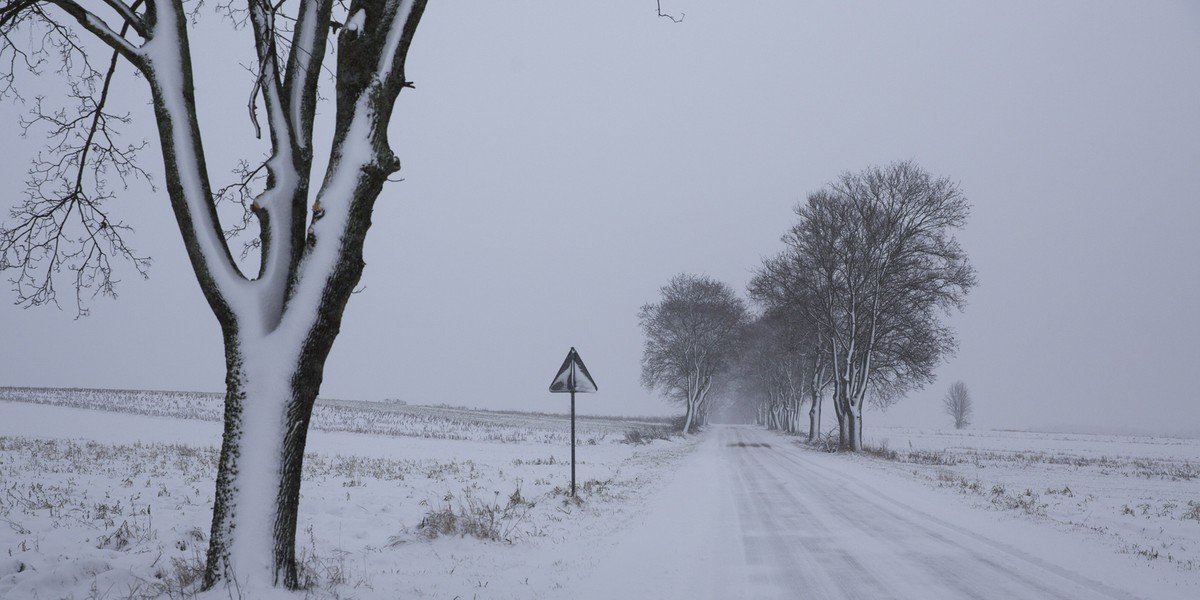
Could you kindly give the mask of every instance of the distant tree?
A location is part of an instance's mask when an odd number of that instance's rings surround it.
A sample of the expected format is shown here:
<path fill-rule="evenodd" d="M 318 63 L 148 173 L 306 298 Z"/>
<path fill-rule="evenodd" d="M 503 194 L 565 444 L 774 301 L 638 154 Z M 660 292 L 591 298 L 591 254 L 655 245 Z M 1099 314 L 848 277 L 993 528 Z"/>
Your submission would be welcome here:
<path fill-rule="evenodd" d="M 816 350 L 793 314 L 779 311 L 770 311 L 752 320 L 746 328 L 734 375 L 737 381 L 738 400 L 752 406 L 758 424 L 789 433 L 797 433 L 801 427 L 801 407 L 808 398 L 810 357 Z"/>
<path fill-rule="evenodd" d="M 694 423 L 703 423 L 708 411 L 706 402 L 713 387 L 714 378 L 724 374 L 735 359 L 742 330 L 748 319 L 744 303 L 728 285 L 702 275 L 679 274 L 661 289 L 661 301 L 644 305 L 639 312 L 639 321 L 645 335 L 645 343 L 642 361 L 642 384 L 648 389 L 660 391 L 669 399 L 685 406 L 684 434 L 690 433 Z"/>
<path fill-rule="evenodd" d="M 954 419 L 956 429 L 961 429 L 971 424 L 971 419 L 973 412 L 973 401 L 964 382 L 956 380 L 949 388 L 943 399 L 943 404 L 945 412 Z"/>
<path fill-rule="evenodd" d="M 783 238 L 787 248 L 764 266 L 769 285 L 764 286 L 775 303 L 801 311 L 816 322 L 833 378 L 833 402 L 839 426 L 839 446 L 853 451 L 861 447 L 862 409 L 867 400 L 885 408 L 909 390 L 932 382 L 934 367 L 957 346 L 952 330 L 941 322 L 940 314 L 965 307 L 965 296 L 975 283 L 975 272 L 952 233 L 965 224 L 970 207 L 957 185 L 945 178 L 935 178 L 909 161 L 847 174 L 812 195 L 796 210 L 800 220 Z"/>
<path fill-rule="evenodd" d="M 832 381 L 832 372 L 830 368 L 830 349 L 820 325 L 819 316 L 815 311 L 820 303 L 812 296 L 815 286 L 811 285 L 811 270 L 808 265 L 785 254 L 766 259 L 748 285 L 750 297 L 765 310 L 763 319 L 769 318 L 787 332 L 775 351 L 792 354 L 791 361 L 803 376 L 802 387 L 809 403 L 808 441 L 814 441 L 820 433 L 822 413 L 827 388 Z"/>

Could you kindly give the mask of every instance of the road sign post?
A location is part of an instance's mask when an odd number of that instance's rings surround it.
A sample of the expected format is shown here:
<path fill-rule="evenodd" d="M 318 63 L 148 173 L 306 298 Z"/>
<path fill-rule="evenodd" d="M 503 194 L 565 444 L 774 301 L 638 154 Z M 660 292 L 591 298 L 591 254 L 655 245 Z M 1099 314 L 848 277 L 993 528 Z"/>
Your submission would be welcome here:
<path fill-rule="evenodd" d="M 574 347 L 572 347 L 550 386 L 549 390 L 553 393 L 570 393 L 571 442 L 571 483 L 570 494 L 574 498 L 576 490 L 576 438 L 575 415 L 575 393 L 593 393 L 599 390 Z"/>
<path fill-rule="evenodd" d="M 576 481 L 576 442 L 575 419 L 575 392 L 573 389 L 570 393 L 571 442 L 571 496 L 575 497 Z"/>

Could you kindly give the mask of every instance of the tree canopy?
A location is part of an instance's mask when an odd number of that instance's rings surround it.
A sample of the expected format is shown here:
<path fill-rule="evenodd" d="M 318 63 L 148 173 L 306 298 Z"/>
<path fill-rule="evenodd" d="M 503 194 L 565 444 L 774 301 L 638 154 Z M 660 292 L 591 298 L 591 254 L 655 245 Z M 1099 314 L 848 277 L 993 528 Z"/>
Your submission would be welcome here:
<path fill-rule="evenodd" d="M 684 433 L 688 432 L 693 422 L 703 422 L 708 413 L 706 401 L 713 386 L 713 380 L 725 371 L 735 359 L 740 335 L 747 319 L 745 304 L 728 285 L 703 275 L 681 274 L 674 277 L 662 288 L 660 302 L 644 305 L 639 312 L 639 320 L 646 338 L 642 360 L 642 383 L 646 388 L 659 390 L 670 400 L 684 404 L 686 411 Z"/>
<path fill-rule="evenodd" d="M 779 255 L 766 259 L 751 284 L 751 295 L 768 311 L 787 311 L 813 324 L 813 338 L 823 349 L 833 376 L 833 402 L 838 419 L 840 444 L 855 450 L 861 445 L 861 417 L 865 401 L 885 408 L 910 389 L 922 387 L 933 380 L 935 367 L 956 348 L 954 333 L 940 317 L 965 305 L 966 295 L 976 282 L 974 269 L 952 232 L 965 226 L 970 206 L 957 185 L 945 177 L 937 179 L 911 162 L 897 162 L 884 167 L 870 167 L 858 173 L 846 173 L 812 195 L 795 209 L 799 220 L 783 237 L 786 248 Z"/>

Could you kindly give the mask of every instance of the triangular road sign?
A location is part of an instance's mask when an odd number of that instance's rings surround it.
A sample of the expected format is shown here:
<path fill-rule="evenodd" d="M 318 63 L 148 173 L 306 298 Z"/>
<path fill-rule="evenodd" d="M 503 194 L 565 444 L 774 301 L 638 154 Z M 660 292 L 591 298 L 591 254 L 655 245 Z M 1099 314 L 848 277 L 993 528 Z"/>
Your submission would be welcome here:
<path fill-rule="evenodd" d="M 575 349 L 572 347 L 550 386 L 550 392 L 559 393 L 575 392 L 586 393 L 597 392 L 598 388 L 583 363 Z"/>

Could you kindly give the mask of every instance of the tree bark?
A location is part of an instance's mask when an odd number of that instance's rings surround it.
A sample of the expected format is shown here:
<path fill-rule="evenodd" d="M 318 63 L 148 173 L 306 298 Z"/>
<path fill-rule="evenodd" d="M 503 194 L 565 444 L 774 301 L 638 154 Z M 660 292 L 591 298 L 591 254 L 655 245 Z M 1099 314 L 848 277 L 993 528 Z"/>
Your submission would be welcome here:
<path fill-rule="evenodd" d="M 863 417 L 865 406 L 860 400 L 856 411 L 857 419 L 857 428 L 855 438 L 856 445 L 855 450 L 861 450 L 864 444 L 863 437 Z"/>
<path fill-rule="evenodd" d="M 682 433 L 685 437 L 690 434 L 690 429 L 694 413 L 694 405 L 692 400 L 689 397 L 686 402 L 686 409 L 685 420 Z"/>
<path fill-rule="evenodd" d="M 841 430 L 841 434 L 839 442 L 839 449 L 847 451 L 857 451 L 861 449 L 861 445 L 859 441 L 859 411 L 861 407 L 856 405 L 852 397 L 844 387 L 839 394 L 839 400 L 841 407 L 839 418 L 839 423 Z"/>
<path fill-rule="evenodd" d="M 281 377 L 263 366 L 246 365 L 244 345 L 235 339 L 226 341 L 227 379 L 225 426 L 216 486 L 213 517 L 204 587 L 210 588 L 223 580 L 240 587 L 249 587 L 255 578 L 270 574 L 269 585 L 297 586 L 294 553 L 294 524 L 289 536 L 284 516 L 298 510 L 298 495 L 287 492 L 299 488 L 299 476 L 287 472 L 284 463 L 295 463 L 284 443 L 285 433 L 293 428 L 288 419 L 289 409 L 304 401 L 290 397 L 288 386 L 275 383 Z"/>
<path fill-rule="evenodd" d="M 857 451 L 861 449 L 861 445 L 859 437 L 859 413 L 861 409 L 861 405 L 854 402 L 844 381 L 839 381 L 835 387 L 835 397 L 834 402 L 837 414 L 839 429 L 839 450 L 846 451 Z"/>
<path fill-rule="evenodd" d="M 809 412 L 809 425 L 808 442 L 814 442 L 819 432 L 821 416 L 821 402 L 819 394 L 814 393 L 812 397 L 812 405 Z"/>
<path fill-rule="evenodd" d="M 269 585 L 295 589 L 299 586 L 295 550 L 303 458 L 310 420 L 323 377 L 323 368 L 338 328 L 328 324 L 341 321 L 341 311 L 324 313 L 301 344 L 285 338 L 242 340 L 236 333 L 226 334 L 227 383 L 225 421 L 204 587 L 208 589 L 224 579 L 237 585 L 253 584 L 253 578 L 269 573 Z"/>

